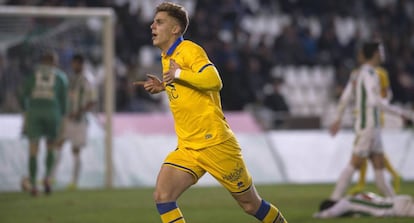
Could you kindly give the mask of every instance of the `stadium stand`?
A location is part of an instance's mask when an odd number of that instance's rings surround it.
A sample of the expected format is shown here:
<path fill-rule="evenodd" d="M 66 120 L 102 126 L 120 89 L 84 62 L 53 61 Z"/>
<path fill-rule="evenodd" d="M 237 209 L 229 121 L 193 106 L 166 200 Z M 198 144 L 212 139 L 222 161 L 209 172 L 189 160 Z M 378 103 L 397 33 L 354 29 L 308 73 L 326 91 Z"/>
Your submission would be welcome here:
<path fill-rule="evenodd" d="M 187 37 L 203 45 L 220 72 L 225 86 L 222 92 L 222 101 L 224 110 L 231 111 L 247 110 L 253 106 L 253 111 L 260 110 L 266 84 L 275 76 L 281 76 L 286 80 L 283 91 L 290 108 L 290 117 L 320 119 L 320 126 L 325 126 L 329 120 L 337 98 L 344 86 L 351 70 L 355 65 L 355 47 L 363 40 L 371 38 L 381 38 L 387 48 L 388 59 L 384 67 L 389 71 L 392 89 L 394 93 L 393 102 L 401 103 L 411 107 L 414 102 L 414 2 L 399 0 L 348 0 L 330 1 L 316 0 L 312 1 L 300 0 L 295 1 L 283 0 L 278 1 L 262 0 L 230 0 L 224 1 L 212 0 L 181 0 L 190 10 L 191 22 Z M 112 7 L 117 15 L 116 38 L 116 73 L 117 77 L 116 108 L 117 112 L 147 112 L 156 110 L 165 106 L 161 98 L 154 98 L 139 90 L 128 88 L 130 81 L 142 78 L 142 72 L 159 66 L 159 52 L 151 48 L 150 31 L 149 27 L 152 17 L 152 8 L 161 1 L 108 0 L 104 1 L 78 0 L 29 0 L 27 1 L 1 1 L 8 5 L 37 5 L 83 7 Z M 20 112 L 14 97 L 29 64 L 21 64 L 19 58 L 9 56 L 20 54 L 23 49 L 15 37 L 12 41 L 2 41 L 0 60 L 0 113 Z M 62 55 L 70 55 L 71 45 L 78 44 L 91 47 L 94 41 L 92 31 L 82 30 L 84 35 L 78 36 L 61 51 Z M 89 57 L 92 61 L 99 49 L 91 49 Z M 259 69 L 249 67 L 253 60 L 257 61 Z M 71 24 L 61 24 L 57 21 L 52 21 L 62 28 Z M 7 26 L 7 21 L 1 20 L 0 25 Z M 18 33 L 23 31 L 15 28 L 10 31 Z M 99 63 L 94 63 L 95 68 L 99 71 Z M 0 32 L 2 38 L 11 37 Z M 4 61 L 9 57 L 13 61 Z M 3 27 L 0 30 L 11 30 Z M 68 67 L 68 63 L 61 66 Z"/>

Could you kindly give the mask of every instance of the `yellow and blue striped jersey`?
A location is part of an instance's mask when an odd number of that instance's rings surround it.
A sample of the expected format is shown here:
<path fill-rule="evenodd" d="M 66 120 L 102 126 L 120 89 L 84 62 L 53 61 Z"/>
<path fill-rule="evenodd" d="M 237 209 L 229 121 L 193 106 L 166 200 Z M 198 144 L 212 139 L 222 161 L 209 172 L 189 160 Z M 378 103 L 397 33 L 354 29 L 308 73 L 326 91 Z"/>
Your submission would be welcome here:
<path fill-rule="evenodd" d="M 220 95 L 220 91 L 222 87 L 222 82 L 217 70 L 211 62 L 203 48 L 193 42 L 180 37 L 170 48 L 167 52 L 162 53 L 162 63 L 163 73 L 166 73 L 169 69 L 171 58 L 180 66 L 181 71 L 179 77 L 171 84 L 164 86 L 168 95 L 170 108 L 175 122 L 175 129 L 178 139 L 178 147 L 195 149 L 199 149 L 218 144 L 230 138 L 233 134 L 225 119 L 221 106 Z"/>

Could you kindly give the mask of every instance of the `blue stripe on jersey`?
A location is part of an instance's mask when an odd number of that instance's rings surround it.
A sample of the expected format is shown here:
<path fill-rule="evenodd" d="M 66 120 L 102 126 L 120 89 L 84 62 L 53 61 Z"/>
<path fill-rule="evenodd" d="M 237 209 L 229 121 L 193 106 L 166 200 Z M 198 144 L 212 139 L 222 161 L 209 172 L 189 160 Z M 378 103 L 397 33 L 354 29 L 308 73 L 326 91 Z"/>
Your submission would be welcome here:
<path fill-rule="evenodd" d="M 158 211 L 161 215 L 166 213 L 179 207 L 177 206 L 176 202 L 168 202 L 166 203 L 157 203 L 156 206 Z"/>
<path fill-rule="evenodd" d="M 197 72 L 200 73 L 206 68 L 209 66 L 213 66 L 214 65 L 210 63 L 205 65 Z"/>
<path fill-rule="evenodd" d="M 171 56 L 174 51 L 181 42 L 185 40 L 184 39 L 183 36 L 180 36 L 173 44 L 168 50 L 166 53 L 167 56 Z"/>
<path fill-rule="evenodd" d="M 264 200 L 262 200 L 261 204 L 256 214 L 255 215 L 255 216 L 257 219 L 262 220 L 265 218 L 268 213 L 270 209 L 270 204 Z"/>

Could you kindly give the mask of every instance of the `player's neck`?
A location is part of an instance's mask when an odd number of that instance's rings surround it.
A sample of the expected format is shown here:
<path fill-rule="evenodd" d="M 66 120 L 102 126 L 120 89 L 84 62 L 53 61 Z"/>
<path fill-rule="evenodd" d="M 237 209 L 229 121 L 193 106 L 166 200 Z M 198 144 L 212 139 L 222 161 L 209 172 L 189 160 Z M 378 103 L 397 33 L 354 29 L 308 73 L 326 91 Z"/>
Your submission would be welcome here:
<path fill-rule="evenodd" d="M 163 54 L 166 54 L 168 51 L 175 43 L 181 36 L 182 35 L 174 35 L 174 37 L 173 35 L 165 45 L 165 47 L 160 47 Z"/>
<path fill-rule="evenodd" d="M 364 63 L 373 67 L 377 67 L 379 64 L 376 60 L 372 59 L 367 61 Z"/>

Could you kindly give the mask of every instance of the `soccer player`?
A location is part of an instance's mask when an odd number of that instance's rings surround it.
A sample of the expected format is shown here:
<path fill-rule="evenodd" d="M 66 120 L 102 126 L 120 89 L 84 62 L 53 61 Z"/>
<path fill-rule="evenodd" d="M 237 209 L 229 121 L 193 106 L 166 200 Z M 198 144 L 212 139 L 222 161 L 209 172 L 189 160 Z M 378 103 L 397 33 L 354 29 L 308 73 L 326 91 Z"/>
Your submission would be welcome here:
<path fill-rule="evenodd" d="M 392 198 L 385 198 L 370 192 L 366 192 L 364 193 L 360 193 L 342 198 L 338 201 L 325 200 L 320 205 L 319 212 L 314 214 L 314 218 L 324 218 L 347 217 L 371 216 L 374 217 L 414 217 L 414 203 L 412 197 L 408 195 L 398 195 Z"/>
<path fill-rule="evenodd" d="M 61 149 L 65 141 L 70 141 L 72 146 L 73 162 L 73 167 L 71 183 L 67 187 L 67 189 L 73 190 L 77 188 L 81 165 L 80 150 L 86 145 L 88 121 L 86 115 L 95 105 L 97 101 L 96 92 L 93 83 L 92 76 L 84 67 L 84 57 L 80 54 L 76 54 L 72 57 L 71 66 L 74 74 L 69 77 L 69 106 L 68 113 L 65 117 L 60 140 L 59 138 L 58 146 L 57 157 L 52 176 L 55 177 L 56 169 L 60 157 Z"/>
<path fill-rule="evenodd" d="M 389 80 L 389 76 L 387 70 L 381 66 L 378 66 L 376 69 L 379 79 L 380 83 L 380 87 L 381 97 L 387 100 L 388 104 L 391 100 L 392 96 L 392 92 L 390 86 Z M 368 160 L 366 159 L 361 165 L 359 173 L 359 176 L 357 184 L 349 190 L 349 194 L 355 194 L 361 192 L 364 188 L 366 184 L 366 179 L 365 181 L 366 176 L 367 166 Z M 398 193 L 400 185 L 401 177 L 392 165 L 387 156 L 384 156 L 384 164 L 385 168 L 392 176 L 393 181 L 393 185 L 394 191 Z M 384 124 L 384 114 L 382 111 L 380 114 L 380 123 L 382 127 Z"/>
<path fill-rule="evenodd" d="M 52 189 L 50 180 L 51 172 L 54 161 L 54 150 L 59 129 L 62 117 L 66 112 L 67 106 L 67 78 L 64 72 L 57 68 L 58 58 L 54 52 L 46 52 L 41 59 L 41 63 L 34 73 L 28 77 L 24 84 L 23 95 L 23 108 L 25 112 L 25 133 L 28 137 L 30 146 L 29 163 L 29 175 L 31 186 L 31 194 L 35 197 L 38 193 L 36 184 L 37 166 L 37 157 L 39 146 L 39 142 L 41 138 L 45 137 L 47 142 L 46 167 L 46 172 L 43 180 L 44 190 L 45 194 L 50 194 Z"/>
<path fill-rule="evenodd" d="M 381 97 L 378 76 L 375 69 L 381 62 L 384 56 L 381 43 L 375 42 L 368 42 L 363 44 L 360 51 L 360 56 L 363 60 L 363 63 L 359 69 L 351 75 L 351 79 L 340 100 L 347 98 L 354 90 L 355 100 L 356 118 L 354 126 L 356 134 L 352 156 L 350 162 L 342 172 L 331 195 L 330 199 L 336 201 L 341 198 L 350 181 L 355 170 L 359 169 L 365 159 L 369 158 L 373 165 L 375 172 L 375 181 L 378 188 L 386 197 L 391 197 L 395 196 L 395 192 L 387 183 L 384 178 L 384 164 L 385 160 L 381 140 L 379 114 L 380 110 L 401 116 L 407 119 L 414 119 L 413 112 L 404 110 L 389 104 Z M 331 128 L 331 133 L 335 135 L 339 128 L 341 113 L 345 109 L 342 107 L 338 107 L 338 115 L 334 123 Z M 340 106 L 345 105 L 340 102 Z"/>
<path fill-rule="evenodd" d="M 163 81 L 152 75 L 148 75 L 148 79 L 143 82 L 136 82 L 135 85 L 143 85 L 146 90 L 153 94 L 165 91 L 168 95 L 170 108 L 175 122 L 175 129 L 178 139 L 178 147 L 167 156 L 159 172 L 155 188 L 154 199 L 163 223 L 185 223 L 184 217 L 176 202 L 180 195 L 199 180 L 206 172 L 210 174 L 228 190 L 245 212 L 255 217 L 262 222 L 271 223 L 275 222 L 279 223 L 287 222 L 279 210 L 273 205 L 261 198 L 256 190 L 243 159 L 240 146 L 225 119 L 221 106 L 219 91 L 222 87 L 221 79 L 216 68 L 211 62 L 202 47 L 191 41 L 182 39 L 189 22 L 187 11 L 180 5 L 168 2 L 164 2 L 156 7 L 154 20 L 151 25 L 153 45 L 161 49 L 163 76 Z"/>

